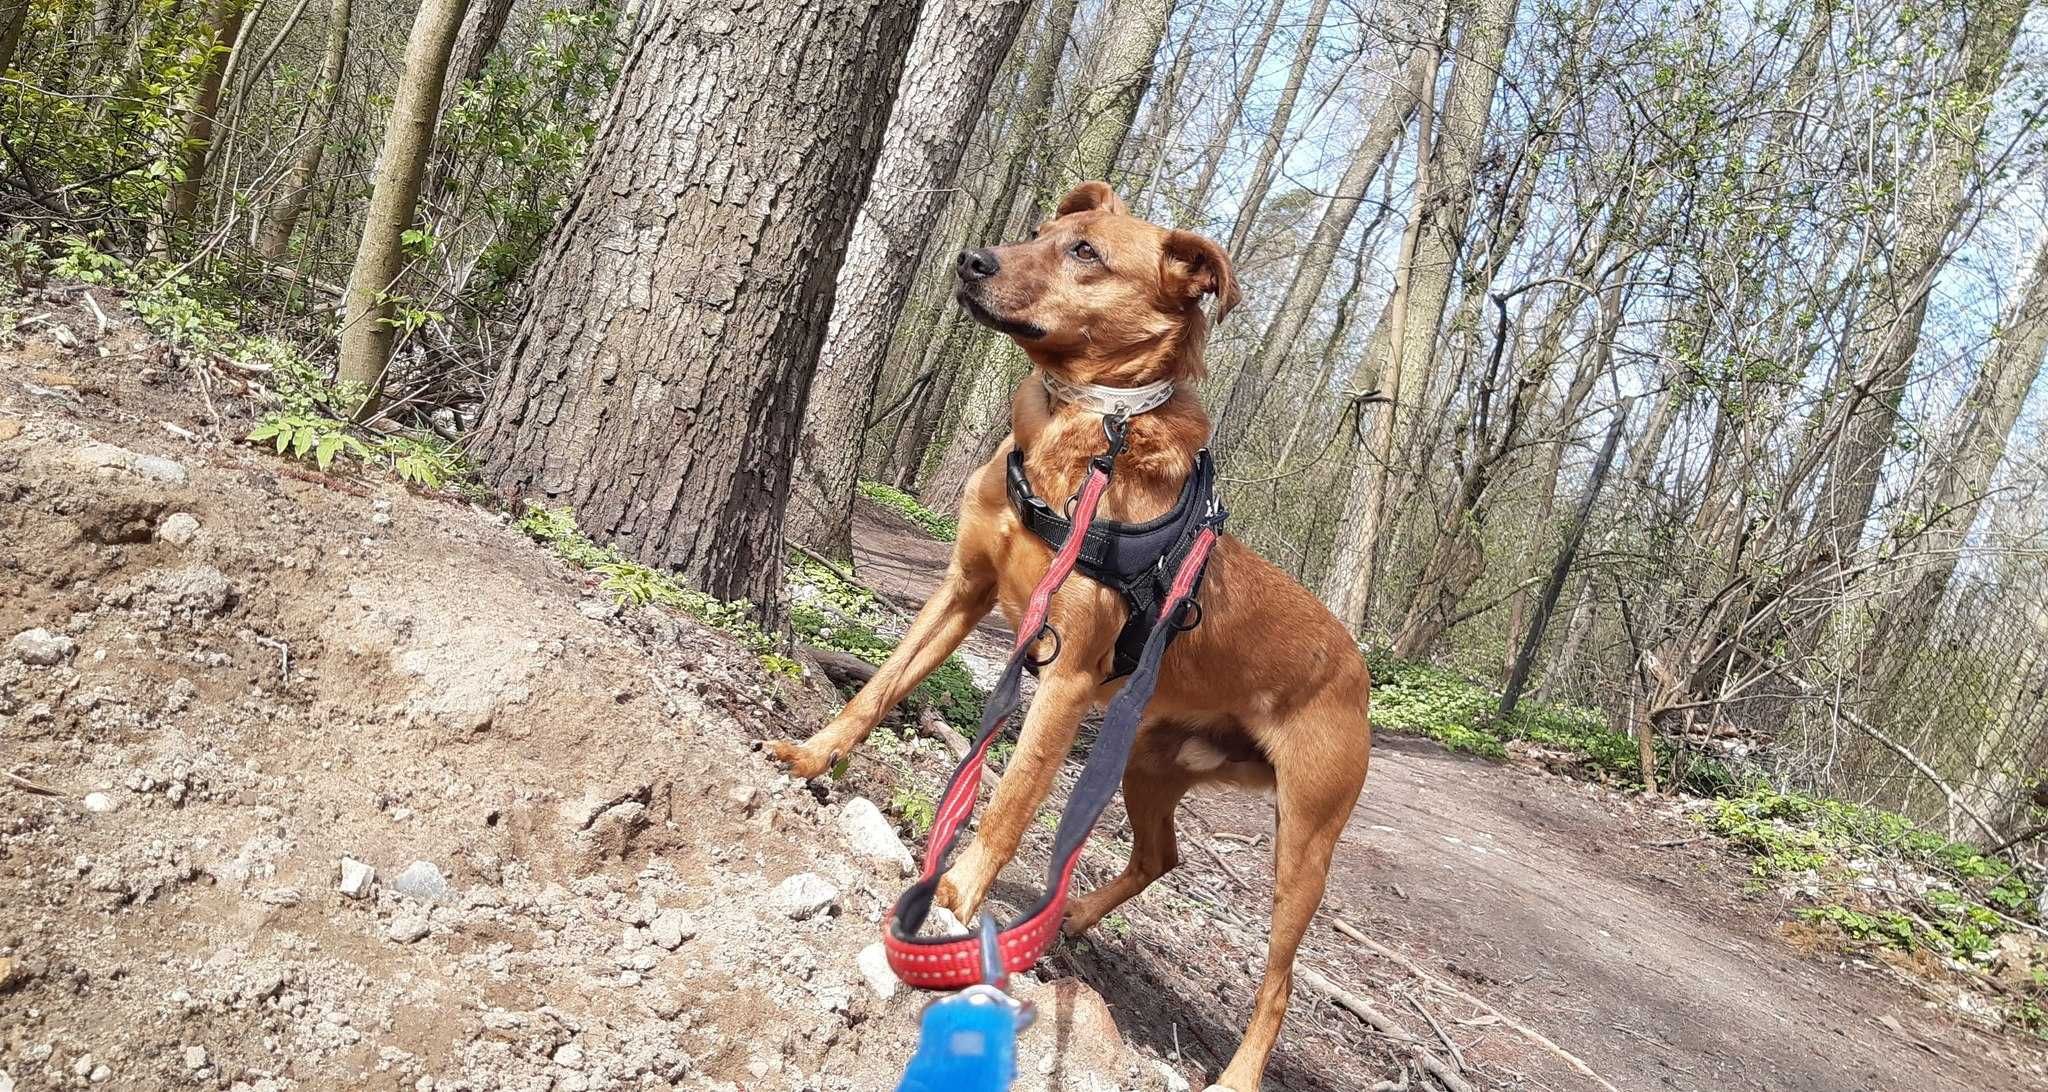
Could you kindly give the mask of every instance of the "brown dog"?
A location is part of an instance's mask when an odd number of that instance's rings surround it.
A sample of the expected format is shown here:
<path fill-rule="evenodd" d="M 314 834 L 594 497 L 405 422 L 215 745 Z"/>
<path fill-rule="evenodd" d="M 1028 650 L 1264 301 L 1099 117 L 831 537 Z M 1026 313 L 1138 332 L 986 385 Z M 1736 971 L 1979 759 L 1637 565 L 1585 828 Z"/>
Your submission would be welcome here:
<path fill-rule="evenodd" d="M 1201 592 L 1202 623 L 1171 645 L 1121 787 L 1134 839 L 1132 859 L 1118 879 L 1070 904 L 1065 929 L 1076 936 L 1178 864 L 1173 813 L 1189 788 L 1207 781 L 1276 790 L 1275 896 L 1267 967 L 1244 1041 L 1212 1091 L 1256 1092 L 1287 1008 L 1297 947 L 1322 897 L 1331 855 L 1367 775 L 1369 675 L 1349 633 L 1314 597 L 1244 545 L 1225 537 L 1213 554 Z M 982 322 L 1015 338 L 1037 368 L 1069 381 L 1130 388 L 1166 378 L 1189 384 L 1202 374 L 1206 328 L 1202 298 L 1216 296 L 1220 315 L 1239 298 L 1227 256 L 1210 239 L 1133 219 L 1104 182 L 1079 185 L 1030 241 L 961 255 L 959 300 Z M 998 604 L 1013 626 L 1052 556 L 1044 542 L 1023 528 L 1006 499 L 1003 466 L 1012 447 L 1022 448 L 1035 492 L 1052 499 L 1072 496 L 1104 443 L 1102 416 L 1052 398 L 1034 376 L 1013 397 L 1013 434 L 967 486 L 950 571 L 886 664 L 826 728 L 803 744 L 773 743 L 770 752 L 802 777 L 818 776 L 848 752 Z M 1083 577 L 1059 590 L 1049 617 L 1063 640 L 1056 659 L 1043 670 L 1015 751 L 975 838 L 944 877 L 937 900 L 969 921 L 1041 806 L 1089 708 L 1107 701 L 1119 684 L 1106 684 L 1126 610 L 1116 593 Z M 1211 426 L 1193 393 L 1181 388 L 1162 407 L 1129 420 L 1128 443 L 1098 513 L 1105 519 L 1141 522 L 1171 510 Z"/>

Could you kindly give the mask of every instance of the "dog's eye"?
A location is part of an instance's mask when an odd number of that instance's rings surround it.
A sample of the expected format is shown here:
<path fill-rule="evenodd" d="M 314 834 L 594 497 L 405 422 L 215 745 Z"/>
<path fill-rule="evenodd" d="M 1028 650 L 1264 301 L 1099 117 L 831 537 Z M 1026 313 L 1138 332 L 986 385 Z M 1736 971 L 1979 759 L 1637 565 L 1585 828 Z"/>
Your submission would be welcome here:
<path fill-rule="evenodd" d="M 1078 241 L 1070 249 L 1070 253 L 1079 260 L 1086 262 L 1092 262 L 1100 259 L 1097 252 L 1087 241 Z"/>

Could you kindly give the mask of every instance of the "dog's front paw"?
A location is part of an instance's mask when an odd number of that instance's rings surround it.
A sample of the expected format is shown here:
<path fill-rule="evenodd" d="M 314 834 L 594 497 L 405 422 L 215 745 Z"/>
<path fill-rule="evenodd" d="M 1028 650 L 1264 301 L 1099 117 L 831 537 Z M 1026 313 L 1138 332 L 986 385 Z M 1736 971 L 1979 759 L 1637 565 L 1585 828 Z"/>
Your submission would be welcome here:
<path fill-rule="evenodd" d="M 772 760 L 787 767 L 792 776 L 807 780 L 821 776 L 835 765 L 839 756 L 831 753 L 819 754 L 808 746 L 785 740 L 767 741 L 762 748 Z"/>

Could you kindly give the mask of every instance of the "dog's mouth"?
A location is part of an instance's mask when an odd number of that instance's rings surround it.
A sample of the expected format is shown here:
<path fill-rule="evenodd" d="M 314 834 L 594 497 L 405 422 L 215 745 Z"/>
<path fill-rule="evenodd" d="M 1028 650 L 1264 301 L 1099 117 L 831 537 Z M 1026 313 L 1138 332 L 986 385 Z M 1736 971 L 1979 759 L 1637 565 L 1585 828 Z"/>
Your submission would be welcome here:
<path fill-rule="evenodd" d="M 956 288 L 955 299 L 978 322 L 994 330 L 1024 341 L 1041 339 L 1046 336 L 1046 330 L 1033 324 L 1000 316 L 974 297 L 966 287 Z"/>

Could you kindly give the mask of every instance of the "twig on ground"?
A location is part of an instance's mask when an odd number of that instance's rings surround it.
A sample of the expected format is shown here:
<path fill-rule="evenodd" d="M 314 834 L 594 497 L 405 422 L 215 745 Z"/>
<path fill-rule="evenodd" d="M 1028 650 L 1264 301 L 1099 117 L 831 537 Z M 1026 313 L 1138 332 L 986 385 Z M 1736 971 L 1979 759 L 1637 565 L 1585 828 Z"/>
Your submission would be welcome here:
<path fill-rule="evenodd" d="M 108 317 L 97 302 L 93 294 L 89 289 L 80 294 L 94 314 L 97 322 L 99 335 L 103 337 L 108 333 L 111 327 L 111 323 Z"/>
<path fill-rule="evenodd" d="M 280 680 L 289 682 L 290 654 L 289 645 L 282 640 L 261 635 L 255 635 L 254 640 L 260 645 L 276 649 L 280 655 Z"/>
<path fill-rule="evenodd" d="M 1213 831 L 1211 837 L 1241 843 L 1249 847 L 1255 848 L 1264 843 L 1266 835 L 1262 834 L 1250 836 L 1228 831 Z"/>
<path fill-rule="evenodd" d="M 1593 1071 L 1584 1061 L 1535 1030 L 1511 1017 L 1492 1005 L 1428 972 L 1403 955 L 1373 940 L 1342 920 L 1335 920 L 1332 925 L 1340 933 L 1372 951 L 1401 965 L 1426 983 L 1453 995 L 1499 1019 L 1505 1026 L 1554 1055 L 1607 1092 L 1620 1092 L 1615 1086 Z"/>
<path fill-rule="evenodd" d="M 1699 835 L 1691 837 L 1643 843 L 1644 848 L 1673 848 L 1693 844 L 1705 840 L 1709 835 Z"/>
<path fill-rule="evenodd" d="M 1304 968 L 1299 972 L 1303 981 L 1341 1007 L 1357 1016 L 1382 1034 L 1401 1037 L 1410 1043 L 1411 1057 L 1426 1073 L 1451 1092 L 1471 1092 L 1470 1086 L 1451 1066 L 1416 1039 L 1407 1035 L 1392 1021 L 1364 999 L 1343 989 L 1313 968 Z"/>
<path fill-rule="evenodd" d="M 22 790 L 35 794 L 62 798 L 65 794 L 58 790 L 47 787 L 32 781 L 22 776 L 17 769 L 8 771 L 5 776 L 8 783 Z"/>
<path fill-rule="evenodd" d="M 1202 836 L 1193 840 L 1199 849 L 1225 873 L 1240 890 L 1247 891 L 1253 890 L 1251 884 L 1226 860 L 1207 844 L 1208 833 L 1205 829 Z"/>
<path fill-rule="evenodd" d="M 947 747 L 956 761 L 965 757 L 971 749 L 971 743 L 928 705 L 919 712 L 919 727 L 926 734 L 938 739 Z"/>
<path fill-rule="evenodd" d="M 1425 1020 L 1449 1052 L 1455 1066 L 1461 1074 L 1468 1070 L 1461 1050 L 1457 1044 L 1447 1033 L 1431 1012 L 1416 998 L 1410 994 L 1408 1001 Z"/>

